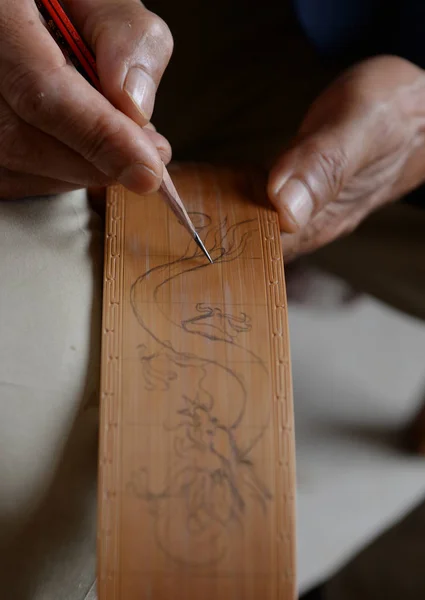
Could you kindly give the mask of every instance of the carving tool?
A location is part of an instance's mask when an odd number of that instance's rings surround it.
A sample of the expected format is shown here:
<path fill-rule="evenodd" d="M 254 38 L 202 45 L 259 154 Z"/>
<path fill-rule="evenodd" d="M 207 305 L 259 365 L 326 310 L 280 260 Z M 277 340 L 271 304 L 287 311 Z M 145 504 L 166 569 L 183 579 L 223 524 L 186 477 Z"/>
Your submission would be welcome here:
<path fill-rule="evenodd" d="M 95 57 L 65 12 L 59 0 L 35 0 L 35 4 L 46 23 L 47 28 L 53 38 L 81 75 L 102 94 L 101 86 L 97 71 Z M 189 233 L 212 265 L 213 261 L 197 232 L 172 181 L 164 164 L 163 171 L 163 180 L 160 187 L 162 194 L 169 206 L 180 222 Z"/>

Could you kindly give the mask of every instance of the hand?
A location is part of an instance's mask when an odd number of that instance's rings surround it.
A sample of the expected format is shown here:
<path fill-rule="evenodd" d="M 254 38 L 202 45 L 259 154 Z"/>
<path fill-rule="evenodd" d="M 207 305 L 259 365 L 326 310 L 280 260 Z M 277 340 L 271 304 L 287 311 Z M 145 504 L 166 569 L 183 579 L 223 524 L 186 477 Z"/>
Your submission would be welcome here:
<path fill-rule="evenodd" d="M 77 26 L 96 54 L 100 81 L 106 98 L 89 85 L 65 58 L 43 25 L 33 0 L 1 0 L 0 5 L 0 199 L 56 193 L 84 187 L 107 185 L 111 182 L 118 182 L 138 193 L 147 193 L 158 188 L 162 179 L 162 160 L 169 162 L 172 152 L 167 141 L 149 126 L 153 109 L 156 89 L 171 56 L 173 43 L 170 32 L 162 20 L 147 10 L 136 0 L 68 0 L 66 4 Z"/>
<path fill-rule="evenodd" d="M 277 162 L 269 177 L 269 195 L 279 214 L 284 253 L 287 260 L 316 249 L 351 231 L 372 211 L 384 204 L 398 199 L 425 181 L 425 72 L 401 58 L 383 56 L 363 62 L 345 73 L 317 99 L 309 111 L 294 142 Z"/>

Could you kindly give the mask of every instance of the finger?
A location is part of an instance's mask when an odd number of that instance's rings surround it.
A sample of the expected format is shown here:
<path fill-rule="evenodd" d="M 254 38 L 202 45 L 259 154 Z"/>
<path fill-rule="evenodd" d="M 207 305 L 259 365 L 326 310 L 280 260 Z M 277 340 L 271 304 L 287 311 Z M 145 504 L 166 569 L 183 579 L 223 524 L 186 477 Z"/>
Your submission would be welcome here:
<path fill-rule="evenodd" d="M 113 182 L 92 165 L 75 152 L 56 140 L 22 121 L 14 114 L 9 106 L 0 97 L 0 165 L 10 170 L 49 177 L 86 187 L 98 185 L 105 186 Z M 152 127 L 145 126 L 146 133 L 156 147 L 164 163 L 168 164 L 171 159 L 171 148 L 167 140 Z"/>
<path fill-rule="evenodd" d="M 327 203 L 336 200 L 339 194 L 350 177 L 367 165 L 377 160 L 382 152 L 382 136 L 388 132 L 388 100 L 382 92 L 385 86 L 375 84 L 379 73 L 376 69 L 368 75 L 371 66 L 361 66 L 344 74 L 327 89 L 310 108 L 304 120 L 298 137 L 290 149 L 284 153 L 270 174 L 268 188 L 270 198 L 278 211 L 282 230 L 289 233 L 299 231 L 317 215 Z M 371 87 L 371 80 L 375 83 Z"/>
<path fill-rule="evenodd" d="M 67 0 L 66 4 L 80 30 L 92 48 L 96 56 L 98 70 L 103 92 L 114 105 L 142 126 L 149 122 L 152 115 L 157 88 L 170 59 L 173 49 L 173 38 L 167 25 L 161 18 L 146 9 L 139 0 Z"/>
<path fill-rule="evenodd" d="M 35 5 L 29 0 L 23 0 L 16 9 L 14 0 L 4 0 L 0 4 L 0 21 L 8 23 L 0 40 L 0 93 L 6 101 L 21 119 L 60 141 L 75 151 L 111 179 L 138 193 L 146 193 L 158 188 L 162 179 L 163 167 L 161 159 L 154 145 L 143 130 L 129 118 L 116 109 L 100 94 L 85 81 L 74 68 L 67 65 L 65 59 L 39 19 L 29 21 L 28 16 L 35 13 Z"/>
<path fill-rule="evenodd" d="M 60 142 L 26 123 L 16 116 L 8 105 L 0 97 L 0 165 L 8 170 L 47 177 L 82 186 L 97 185 L 106 185 L 111 182 L 106 176 L 75 152 Z"/>
<path fill-rule="evenodd" d="M 337 205 L 329 205 L 313 218 L 307 226 L 299 232 L 294 234 L 283 233 L 281 237 L 283 253 L 286 262 L 290 262 L 296 258 L 305 254 L 309 254 L 325 246 L 339 238 L 348 235 L 356 228 L 366 215 L 368 211 L 367 207 L 357 204 Z"/>
<path fill-rule="evenodd" d="M 167 140 L 161 135 L 157 133 L 154 124 L 148 123 L 144 128 L 149 136 L 155 144 L 164 163 L 166 165 L 170 162 L 172 154 L 171 147 Z M 99 214 L 103 214 L 106 196 L 106 188 L 101 186 L 91 186 L 88 190 L 89 199 L 92 206 Z"/>
<path fill-rule="evenodd" d="M 27 197 L 32 197 L 48 195 L 53 195 L 68 192 L 82 188 L 84 186 L 76 185 L 54 179 L 23 173 L 16 172 L 0 168 L 0 199 L 5 199 L 12 200 Z"/>
<path fill-rule="evenodd" d="M 336 131 L 321 132 L 300 140 L 282 156 L 270 173 L 268 185 L 269 196 L 278 211 L 280 226 L 283 231 L 289 233 L 297 232 L 308 224 L 313 217 L 319 213 L 326 204 L 337 199 L 344 185 L 359 167 L 361 156 L 361 145 L 348 142 L 349 136 L 347 131 Z"/>
<path fill-rule="evenodd" d="M 155 145 L 164 164 L 167 165 L 171 161 L 172 155 L 172 151 L 171 146 L 167 139 L 163 136 L 157 132 L 154 126 L 149 127 L 150 124 L 144 127 L 147 136 Z"/>

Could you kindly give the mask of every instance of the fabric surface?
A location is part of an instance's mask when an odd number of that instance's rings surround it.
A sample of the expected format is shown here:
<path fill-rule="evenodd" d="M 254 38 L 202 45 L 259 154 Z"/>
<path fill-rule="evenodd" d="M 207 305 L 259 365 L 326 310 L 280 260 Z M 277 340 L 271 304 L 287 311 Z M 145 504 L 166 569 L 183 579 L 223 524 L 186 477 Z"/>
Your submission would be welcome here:
<path fill-rule="evenodd" d="M 82 600 L 93 582 L 95 563 L 97 436 L 97 407 L 99 372 L 100 307 L 103 239 L 101 221 L 88 207 L 85 192 L 77 192 L 49 199 L 37 199 L 0 203 L 0 541 L 1 597 L 17 600 Z"/>
<path fill-rule="evenodd" d="M 419 506 L 382 535 L 361 553 L 326 585 L 323 600 L 417 600 L 423 597 L 425 590 L 425 571 L 423 567 L 423 559 L 425 551 L 425 500 Z"/>
<path fill-rule="evenodd" d="M 343 279 L 356 289 L 370 294 L 393 307 L 420 319 L 425 319 L 425 209 L 400 203 L 396 203 L 386 207 L 368 218 L 353 234 L 337 241 L 314 254 L 308 261 Z"/>

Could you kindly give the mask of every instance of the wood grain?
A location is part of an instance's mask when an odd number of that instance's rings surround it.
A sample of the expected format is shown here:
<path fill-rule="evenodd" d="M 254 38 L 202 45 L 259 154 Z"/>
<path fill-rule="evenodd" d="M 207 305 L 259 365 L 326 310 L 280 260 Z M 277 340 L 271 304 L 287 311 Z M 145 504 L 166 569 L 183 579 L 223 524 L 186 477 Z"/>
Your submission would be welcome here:
<path fill-rule="evenodd" d="M 215 263 L 211 266 L 159 196 L 142 198 L 115 186 L 109 190 L 107 204 L 103 331 L 98 547 L 98 600 L 293 600 L 295 596 L 295 480 L 292 390 L 284 273 L 277 217 L 264 200 L 264 183 L 251 173 L 203 166 L 172 166 L 170 173 L 196 227 Z"/>

